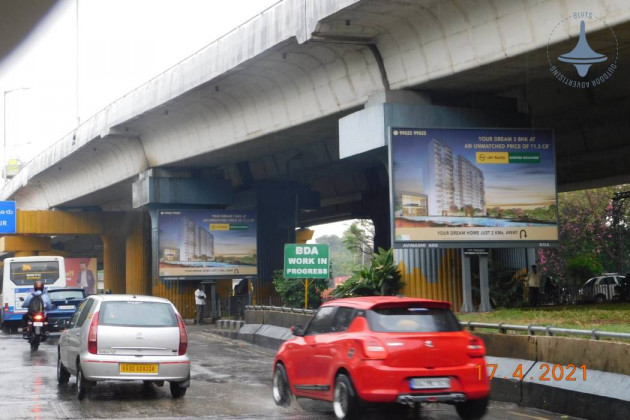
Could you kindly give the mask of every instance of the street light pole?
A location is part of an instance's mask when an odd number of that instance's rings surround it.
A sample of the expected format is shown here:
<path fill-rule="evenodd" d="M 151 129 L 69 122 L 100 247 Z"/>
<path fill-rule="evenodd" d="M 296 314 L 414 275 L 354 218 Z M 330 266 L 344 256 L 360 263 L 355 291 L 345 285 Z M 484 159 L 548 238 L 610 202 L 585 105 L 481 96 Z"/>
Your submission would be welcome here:
<path fill-rule="evenodd" d="M 7 165 L 7 161 L 6 157 L 7 149 L 6 150 L 7 145 L 6 114 L 6 101 L 7 95 L 13 92 L 21 90 L 28 90 L 28 87 L 21 87 L 3 91 L 3 148 L 2 171 L 2 175 L 5 183 L 6 183 L 7 177 L 6 169 Z"/>

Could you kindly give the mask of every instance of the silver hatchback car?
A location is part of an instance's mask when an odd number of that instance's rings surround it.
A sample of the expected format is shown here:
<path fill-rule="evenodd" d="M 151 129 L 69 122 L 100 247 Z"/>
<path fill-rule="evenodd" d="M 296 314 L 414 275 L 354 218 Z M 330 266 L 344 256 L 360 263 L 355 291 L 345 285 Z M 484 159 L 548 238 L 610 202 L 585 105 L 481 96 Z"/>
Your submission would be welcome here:
<path fill-rule="evenodd" d="M 140 380 L 162 386 L 165 380 L 169 382 L 171 394 L 175 398 L 183 398 L 190 383 L 190 360 L 187 354 L 187 332 L 183 321 L 173 304 L 169 300 L 157 297 L 134 295 L 91 295 L 83 301 L 59 338 L 58 345 L 57 378 L 60 384 L 68 383 L 71 373 L 77 377 L 77 398 L 83 400 L 97 381 L 114 380 Z"/>

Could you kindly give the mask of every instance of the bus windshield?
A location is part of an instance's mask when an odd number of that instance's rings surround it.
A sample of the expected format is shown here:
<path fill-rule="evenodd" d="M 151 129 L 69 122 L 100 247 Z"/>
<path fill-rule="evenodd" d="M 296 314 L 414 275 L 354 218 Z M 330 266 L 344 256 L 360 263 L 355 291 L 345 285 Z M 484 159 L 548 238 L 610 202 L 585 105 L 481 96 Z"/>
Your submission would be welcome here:
<path fill-rule="evenodd" d="M 59 266 L 59 262 L 51 260 L 52 261 L 39 261 L 17 262 L 10 262 L 10 281 L 16 285 L 32 285 L 37 281 L 41 281 L 45 284 L 52 284 L 60 278 Z"/>

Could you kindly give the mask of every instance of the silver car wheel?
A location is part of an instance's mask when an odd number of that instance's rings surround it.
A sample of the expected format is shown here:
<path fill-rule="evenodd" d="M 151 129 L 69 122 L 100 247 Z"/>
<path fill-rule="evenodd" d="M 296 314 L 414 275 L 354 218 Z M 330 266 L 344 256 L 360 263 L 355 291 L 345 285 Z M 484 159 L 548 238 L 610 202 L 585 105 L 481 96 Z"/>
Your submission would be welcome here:
<path fill-rule="evenodd" d="M 291 402 L 291 393 L 286 372 L 282 364 L 277 364 L 274 372 L 273 379 L 273 383 L 272 392 L 274 401 L 276 405 L 281 406 L 289 406 Z"/>
<path fill-rule="evenodd" d="M 345 383 L 341 382 L 337 382 L 334 391 L 334 399 L 333 404 L 334 412 L 337 418 L 342 419 L 347 417 L 348 409 L 348 404 L 349 400 L 348 389 Z"/>

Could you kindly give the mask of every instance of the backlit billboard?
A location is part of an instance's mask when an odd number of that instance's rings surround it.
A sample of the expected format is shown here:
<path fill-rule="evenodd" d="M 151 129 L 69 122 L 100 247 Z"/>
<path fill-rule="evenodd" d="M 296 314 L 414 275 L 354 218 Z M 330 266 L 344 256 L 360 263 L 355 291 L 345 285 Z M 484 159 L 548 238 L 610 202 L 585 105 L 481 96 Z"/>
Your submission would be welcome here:
<path fill-rule="evenodd" d="M 393 216 L 393 243 L 396 248 L 540 247 L 553 246 L 558 239 L 556 181 L 553 135 L 552 130 L 532 129 L 446 129 L 424 128 L 392 128 L 390 134 L 390 149 Z"/>

